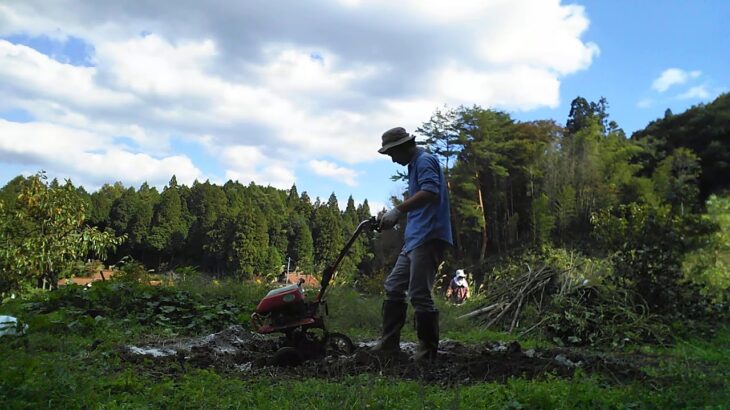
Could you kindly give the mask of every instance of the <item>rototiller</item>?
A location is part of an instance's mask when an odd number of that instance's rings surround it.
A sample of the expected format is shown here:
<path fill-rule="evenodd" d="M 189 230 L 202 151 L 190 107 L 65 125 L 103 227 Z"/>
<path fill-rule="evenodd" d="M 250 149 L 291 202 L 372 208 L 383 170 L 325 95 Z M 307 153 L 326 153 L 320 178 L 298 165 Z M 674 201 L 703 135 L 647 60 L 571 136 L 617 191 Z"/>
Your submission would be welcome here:
<path fill-rule="evenodd" d="M 361 222 L 333 263 L 324 270 L 319 291 L 315 299 L 310 301 L 305 299 L 302 287 L 303 279 L 299 283 L 272 290 L 261 300 L 252 315 L 252 323 L 256 331 L 262 334 L 283 333 L 282 343 L 274 356 L 274 363 L 285 365 L 295 365 L 305 360 L 323 357 L 328 354 L 351 354 L 355 348 L 352 342 L 345 334 L 328 332 L 323 318 L 329 314 L 327 304 L 324 296 L 328 286 L 336 272 L 338 266 L 360 234 L 365 231 L 377 231 L 380 223 L 374 216 Z M 311 331 L 312 329 L 321 329 L 321 336 Z"/>

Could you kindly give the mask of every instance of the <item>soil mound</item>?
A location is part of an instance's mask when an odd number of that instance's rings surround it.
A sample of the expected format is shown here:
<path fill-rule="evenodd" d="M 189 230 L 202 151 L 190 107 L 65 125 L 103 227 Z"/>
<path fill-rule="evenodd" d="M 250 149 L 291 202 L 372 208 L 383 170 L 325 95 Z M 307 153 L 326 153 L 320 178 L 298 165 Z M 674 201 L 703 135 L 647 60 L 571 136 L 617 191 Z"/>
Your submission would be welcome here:
<path fill-rule="evenodd" d="M 320 360 L 308 360 L 297 366 L 277 367 L 274 357 L 281 345 L 277 338 L 264 336 L 248 331 L 239 326 L 232 326 L 220 332 L 196 338 L 162 340 L 137 346 L 124 346 L 120 348 L 120 356 L 128 362 L 145 363 L 148 369 L 165 363 L 173 366 L 157 366 L 169 369 L 178 367 L 183 372 L 187 367 L 214 368 L 222 372 L 233 372 L 245 377 L 255 377 L 261 375 L 275 376 L 282 379 L 308 377 L 339 379 L 346 376 L 369 373 L 403 379 L 418 380 L 445 385 L 457 383 L 464 384 L 488 381 L 505 381 L 511 377 L 536 378 L 549 374 L 570 378 L 578 368 L 589 373 L 601 373 L 618 382 L 648 378 L 640 367 L 651 365 L 653 361 L 649 357 L 638 355 L 616 356 L 576 349 L 535 349 L 523 350 L 518 342 L 486 342 L 480 345 L 467 345 L 446 339 L 440 343 L 437 361 L 426 364 L 414 363 L 409 356 L 415 347 L 414 343 L 402 342 L 400 355 L 385 357 L 371 354 L 369 349 L 374 342 L 359 343 L 354 354 L 324 357 Z"/>

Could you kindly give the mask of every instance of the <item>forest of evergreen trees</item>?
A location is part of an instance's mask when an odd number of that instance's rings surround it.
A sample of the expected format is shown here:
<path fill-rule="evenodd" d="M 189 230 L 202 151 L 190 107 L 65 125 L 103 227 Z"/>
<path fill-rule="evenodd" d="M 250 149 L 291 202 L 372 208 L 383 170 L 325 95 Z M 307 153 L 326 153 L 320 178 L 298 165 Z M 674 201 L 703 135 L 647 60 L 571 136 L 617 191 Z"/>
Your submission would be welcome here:
<path fill-rule="evenodd" d="M 680 229 L 694 229 L 689 238 L 712 231 L 711 227 L 701 227 L 699 215 L 706 212 L 706 200 L 713 194 L 727 194 L 730 181 L 730 94 L 723 94 L 710 104 L 696 106 L 681 114 L 668 113 L 629 137 L 609 116 L 607 100 L 591 102 L 579 97 L 574 100 L 565 126 L 550 120 L 519 122 L 507 113 L 475 106 L 439 110 L 417 130 L 419 140 L 442 160 L 451 195 L 456 247 L 447 259 L 447 267 L 465 267 L 480 280 L 490 269 L 493 260 L 526 251 L 537 251 L 550 247 L 573 248 L 592 255 L 607 255 L 626 246 L 659 245 L 667 247 L 657 252 L 690 252 L 691 244 L 661 235 L 678 235 Z M 334 193 L 325 202 L 293 187 L 287 190 L 230 181 L 222 185 L 196 181 L 192 186 L 179 185 L 174 176 L 162 191 L 144 184 L 138 188 L 111 183 L 92 193 L 66 182 L 51 181 L 45 188 L 73 190 L 83 210 L 86 224 L 125 239 L 107 257 L 106 263 L 114 263 L 127 255 L 154 269 L 192 266 L 215 275 L 249 278 L 255 275 L 277 275 L 287 263 L 306 273 L 316 272 L 333 259 L 359 221 L 372 214 L 367 201 L 357 207 L 350 196 L 345 209 L 340 209 Z M 339 275 L 350 280 L 387 271 L 400 247 L 399 231 L 361 237 L 341 267 Z M 0 191 L 0 201 L 5 230 L 5 255 L 12 251 L 11 226 L 18 196 L 30 178 L 18 176 Z M 649 220 L 634 232 L 626 232 L 626 221 Z M 634 270 L 648 268 L 631 261 Z"/>

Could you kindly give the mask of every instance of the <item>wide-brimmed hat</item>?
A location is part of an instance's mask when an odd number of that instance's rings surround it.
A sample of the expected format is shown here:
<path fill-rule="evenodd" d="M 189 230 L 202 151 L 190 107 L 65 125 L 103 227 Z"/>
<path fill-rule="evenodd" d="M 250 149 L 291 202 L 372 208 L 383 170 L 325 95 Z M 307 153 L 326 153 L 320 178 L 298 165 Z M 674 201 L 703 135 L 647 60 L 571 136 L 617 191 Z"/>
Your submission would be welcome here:
<path fill-rule="evenodd" d="M 460 277 L 465 278 L 466 276 L 466 275 L 463 269 L 457 269 L 456 272 L 455 277 L 459 278 Z"/>
<path fill-rule="evenodd" d="M 403 127 L 397 127 L 389 130 L 385 132 L 382 136 L 382 147 L 378 151 L 379 153 L 384 154 L 390 149 L 394 147 L 402 144 L 411 140 L 415 139 L 415 136 L 407 133 Z"/>

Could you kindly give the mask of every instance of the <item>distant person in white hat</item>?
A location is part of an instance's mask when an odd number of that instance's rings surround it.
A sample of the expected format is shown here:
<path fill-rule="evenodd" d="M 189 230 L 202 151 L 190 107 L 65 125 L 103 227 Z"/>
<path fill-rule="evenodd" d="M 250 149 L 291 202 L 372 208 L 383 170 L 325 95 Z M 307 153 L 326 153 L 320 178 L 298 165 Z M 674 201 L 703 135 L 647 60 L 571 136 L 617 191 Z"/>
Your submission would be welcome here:
<path fill-rule="evenodd" d="M 461 304 L 470 296 L 470 292 L 468 284 L 466 279 L 466 275 L 463 269 L 458 269 L 456 272 L 454 277 L 451 281 L 447 289 L 446 296 L 449 301 L 456 304 Z"/>

